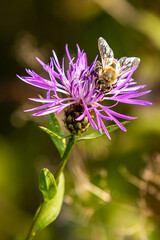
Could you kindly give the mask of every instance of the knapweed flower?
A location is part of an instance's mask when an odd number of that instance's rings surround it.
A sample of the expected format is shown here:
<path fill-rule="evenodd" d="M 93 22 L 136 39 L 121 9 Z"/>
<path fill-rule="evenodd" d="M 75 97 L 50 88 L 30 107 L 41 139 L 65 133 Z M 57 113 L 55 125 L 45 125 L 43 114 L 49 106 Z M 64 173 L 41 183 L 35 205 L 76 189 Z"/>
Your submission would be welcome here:
<path fill-rule="evenodd" d="M 60 64 L 55 52 L 53 50 L 53 57 L 50 58 L 50 64 L 46 64 L 37 58 L 38 61 L 49 75 L 49 79 L 46 79 L 40 76 L 33 71 L 26 69 L 26 72 L 30 75 L 22 77 L 18 76 L 20 79 L 27 83 L 42 89 L 46 90 L 46 98 L 30 98 L 30 100 L 41 103 L 40 106 L 27 110 L 28 111 L 36 111 L 31 115 L 36 116 L 40 116 L 52 113 L 58 114 L 63 110 L 65 110 L 65 124 L 69 131 L 73 133 L 77 133 L 85 131 L 90 124 L 95 130 L 99 130 L 101 133 L 105 132 L 110 140 L 110 136 L 104 123 L 104 120 L 114 121 L 124 132 L 126 129 L 117 118 L 129 120 L 135 119 L 135 117 L 126 116 L 113 110 L 114 106 L 120 103 L 143 105 L 151 105 L 151 103 L 147 101 L 139 100 L 136 98 L 151 92 L 149 91 L 138 92 L 146 86 L 137 84 L 132 77 L 133 72 L 136 70 L 137 66 L 129 72 L 119 78 L 115 87 L 109 92 L 100 91 L 96 86 L 96 73 L 93 74 L 97 58 L 97 56 L 90 66 L 88 66 L 86 53 L 80 50 L 79 46 L 77 44 L 77 59 L 72 59 L 68 50 L 68 45 L 66 45 L 66 54 L 69 61 L 68 70 L 65 71 L 64 64 L 64 57 L 61 64 Z"/>

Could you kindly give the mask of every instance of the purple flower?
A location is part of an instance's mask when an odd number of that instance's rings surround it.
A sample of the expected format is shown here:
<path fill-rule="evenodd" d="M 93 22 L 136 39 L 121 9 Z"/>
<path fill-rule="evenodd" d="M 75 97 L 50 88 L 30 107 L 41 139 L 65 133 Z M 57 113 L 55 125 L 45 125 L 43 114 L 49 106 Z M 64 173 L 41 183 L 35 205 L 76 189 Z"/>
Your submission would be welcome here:
<path fill-rule="evenodd" d="M 89 122 L 95 130 L 99 130 L 101 134 L 104 130 L 110 140 L 110 136 L 104 123 L 103 120 L 109 120 L 115 122 L 124 132 L 126 129 L 117 118 L 129 120 L 136 119 L 132 117 L 121 114 L 113 110 L 113 107 L 120 102 L 122 103 L 142 105 L 151 105 L 151 103 L 147 101 L 139 100 L 136 98 L 151 92 L 149 91 L 138 92 L 146 86 L 137 84 L 132 77 L 133 72 L 136 70 L 137 66 L 125 75 L 118 79 L 116 86 L 109 92 L 103 92 L 98 89 L 95 84 L 97 76 L 93 72 L 97 58 L 97 56 L 94 61 L 90 66 L 88 66 L 86 53 L 80 50 L 79 46 L 77 45 L 78 52 L 76 60 L 71 59 L 68 49 L 68 45 L 66 45 L 66 52 L 69 62 L 69 67 L 67 71 L 64 70 L 64 57 L 61 66 L 55 53 L 53 50 L 53 56 L 50 60 L 50 64 L 46 64 L 37 58 L 37 60 L 42 66 L 46 72 L 48 72 L 50 79 L 45 79 L 37 74 L 33 71 L 26 69 L 26 72 L 31 76 L 23 77 L 17 76 L 25 82 L 34 86 L 47 90 L 47 94 L 45 99 L 37 98 L 30 98 L 30 100 L 41 103 L 42 105 L 26 111 L 36 111 L 32 116 L 40 116 L 52 113 L 58 114 L 64 109 L 70 106 L 81 105 L 83 110 L 75 119 L 77 121 L 82 121 L 86 117 L 88 118 Z M 100 103 L 104 100 L 109 103 L 114 102 L 109 106 L 105 106 Z M 94 112 L 95 118 L 92 117 Z"/>

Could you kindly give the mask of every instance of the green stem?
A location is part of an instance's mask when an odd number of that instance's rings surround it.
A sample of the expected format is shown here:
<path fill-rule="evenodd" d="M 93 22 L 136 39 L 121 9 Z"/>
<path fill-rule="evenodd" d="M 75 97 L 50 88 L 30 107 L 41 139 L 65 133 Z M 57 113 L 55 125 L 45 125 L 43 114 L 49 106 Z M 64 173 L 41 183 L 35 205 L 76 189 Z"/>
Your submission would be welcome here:
<path fill-rule="evenodd" d="M 66 148 L 61 161 L 55 174 L 55 178 L 57 185 L 58 183 L 58 181 L 60 176 L 63 171 L 68 159 L 69 155 L 74 144 L 76 140 L 76 136 L 75 135 L 71 135 L 71 136 L 68 141 Z M 43 202 L 41 205 L 41 206 L 33 222 L 31 227 L 25 240 L 31 240 L 35 235 L 33 230 L 41 215 L 42 210 L 46 203 L 47 202 Z"/>
<path fill-rule="evenodd" d="M 75 135 L 71 135 L 71 136 L 68 141 L 66 148 L 61 161 L 55 174 L 55 179 L 58 184 L 59 177 L 63 171 L 66 164 L 71 150 L 75 142 L 76 138 L 76 137 Z"/>
<path fill-rule="evenodd" d="M 34 219 L 30 229 L 27 236 L 25 240 L 31 240 L 35 235 L 33 230 L 35 225 L 36 225 L 37 222 L 41 214 L 43 207 L 45 203 L 44 201 L 41 205 L 39 210 L 36 216 L 35 215 L 35 219 Z"/>

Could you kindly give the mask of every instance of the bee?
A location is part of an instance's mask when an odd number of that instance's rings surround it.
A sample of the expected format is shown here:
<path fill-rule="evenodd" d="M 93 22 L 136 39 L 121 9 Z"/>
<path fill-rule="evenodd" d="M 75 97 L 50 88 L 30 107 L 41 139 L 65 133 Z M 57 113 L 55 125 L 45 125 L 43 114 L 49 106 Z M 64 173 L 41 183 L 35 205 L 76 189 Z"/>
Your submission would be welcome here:
<path fill-rule="evenodd" d="M 96 83 L 96 88 L 101 91 L 104 92 L 108 92 L 112 90 L 113 89 L 113 85 L 115 85 L 120 77 L 125 74 L 132 70 L 135 66 L 139 65 L 140 61 L 140 59 L 136 57 L 123 57 L 118 60 L 115 59 L 114 56 L 113 50 L 109 47 L 108 43 L 101 37 L 98 40 L 98 46 L 100 54 L 101 60 L 101 62 L 99 61 L 96 62 L 95 67 L 93 72 L 95 73 L 96 72 L 98 76 L 95 83 Z"/>

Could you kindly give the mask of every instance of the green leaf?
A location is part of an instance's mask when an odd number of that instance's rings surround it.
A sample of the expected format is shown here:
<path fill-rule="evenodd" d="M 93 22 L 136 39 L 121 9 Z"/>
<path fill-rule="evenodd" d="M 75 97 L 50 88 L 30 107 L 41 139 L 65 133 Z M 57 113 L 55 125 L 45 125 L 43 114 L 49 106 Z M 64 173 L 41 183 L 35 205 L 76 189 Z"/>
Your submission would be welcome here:
<path fill-rule="evenodd" d="M 111 125 L 107 127 L 107 129 L 109 133 L 112 132 L 113 132 L 120 129 L 117 124 L 113 124 L 115 125 Z M 125 121 L 123 122 L 120 123 L 124 126 L 126 125 L 131 121 Z"/>
<path fill-rule="evenodd" d="M 61 156 L 62 157 L 66 147 L 66 143 L 65 139 L 60 137 L 60 136 L 64 135 L 64 134 L 56 117 L 54 113 L 50 114 L 49 113 L 48 119 L 49 121 L 48 122 L 49 130 L 55 133 L 55 135 L 52 135 L 51 138 L 58 150 Z"/>
<path fill-rule="evenodd" d="M 52 199 L 55 195 L 57 191 L 57 185 L 54 177 L 50 171 L 48 169 L 44 168 L 45 169 L 42 169 L 40 174 L 39 181 L 39 189 L 42 193 L 44 198 L 44 202 L 45 201 Z"/>
<path fill-rule="evenodd" d="M 60 176 L 56 194 L 53 198 L 49 200 L 42 203 L 37 212 L 34 219 L 35 223 L 33 228 L 32 231 L 31 236 L 33 236 L 37 234 L 39 232 L 46 227 L 56 219 L 59 214 L 63 202 L 64 192 L 64 188 L 65 182 L 63 172 Z"/>
<path fill-rule="evenodd" d="M 45 127 L 41 126 L 39 126 L 41 129 L 52 137 L 57 137 L 58 139 L 69 138 L 72 136 L 70 135 L 59 135 Z"/>
<path fill-rule="evenodd" d="M 93 133 L 86 135 L 80 138 L 76 138 L 78 139 L 75 141 L 89 140 L 101 137 L 105 135 L 105 133 L 101 134 L 100 132 L 94 131 Z"/>
<path fill-rule="evenodd" d="M 89 140 L 101 137 L 106 135 L 103 131 L 103 134 L 99 133 L 101 132 L 95 131 L 93 133 L 89 134 L 77 139 L 76 141 Z M 107 129 L 109 133 L 115 131 L 119 129 L 118 125 L 116 124 L 112 125 L 111 125 L 107 127 Z M 126 121 L 122 122 L 123 125 L 125 125 L 129 123 L 129 121 Z"/>
<path fill-rule="evenodd" d="M 52 137 L 54 137 L 58 139 L 62 139 L 62 136 L 61 136 L 57 134 L 45 127 L 41 126 L 39 126 L 40 128 Z"/>

